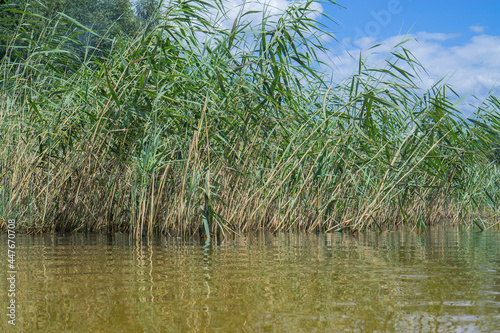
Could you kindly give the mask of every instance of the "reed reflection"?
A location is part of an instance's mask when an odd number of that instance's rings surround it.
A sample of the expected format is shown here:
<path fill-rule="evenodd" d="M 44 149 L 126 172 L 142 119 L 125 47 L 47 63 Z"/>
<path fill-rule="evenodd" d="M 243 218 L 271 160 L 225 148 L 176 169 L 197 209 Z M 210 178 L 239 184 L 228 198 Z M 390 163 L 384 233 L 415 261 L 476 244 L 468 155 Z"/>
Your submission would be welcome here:
<path fill-rule="evenodd" d="M 101 236 L 74 235 L 70 236 L 19 237 L 18 263 L 19 277 L 20 328 L 24 331 L 98 331 L 102 332 L 171 331 L 232 331 L 244 328 L 250 331 L 305 331 L 375 330 L 392 332 L 405 331 L 417 332 L 471 330 L 490 333 L 500 328 L 499 233 L 472 233 L 450 228 L 435 230 L 429 234 L 402 231 L 387 233 L 365 233 L 354 236 L 339 233 L 319 235 L 312 234 L 258 233 L 213 243 L 173 238 L 145 238 L 138 242 L 130 240 L 127 235 Z M 5 323 L 0 323 L 0 331 L 6 331 Z"/>

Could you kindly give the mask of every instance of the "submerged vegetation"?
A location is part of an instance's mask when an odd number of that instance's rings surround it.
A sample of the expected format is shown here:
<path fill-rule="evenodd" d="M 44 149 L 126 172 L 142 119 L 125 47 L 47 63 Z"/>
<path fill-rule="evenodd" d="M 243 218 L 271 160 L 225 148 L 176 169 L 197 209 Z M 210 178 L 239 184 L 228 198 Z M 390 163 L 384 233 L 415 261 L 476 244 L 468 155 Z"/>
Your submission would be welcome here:
<path fill-rule="evenodd" d="M 319 55 L 324 48 L 321 24 L 312 16 L 313 0 L 293 3 L 279 16 L 264 15 L 259 26 L 251 26 L 246 19 L 256 13 L 241 11 L 229 29 L 206 13 L 223 12 L 222 2 L 180 1 L 165 2 L 163 9 L 145 14 L 136 23 L 136 33 L 117 23 L 104 31 L 91 28 L 61 12 L 48 16 L 5 7 L 2 12 L 3 26 L 11 28 L 12 38 L 3 41 L 0 68 L 0 217 L 16 219 L 20 229 L 31 231 L 128 231 L 138 236 L 147 233 L 184 234 L 188 233 L 225 234 L 258 229 L 324 231 L 373 228 L 383 230 L 405 225 L 422 229 L 436 223 L 459 223 L 485 230 L 498 221 L 500 174 L 500 101 L 491 95 L 467 121 L 456 106 L 458 98 L 446 84 L 437 84 L 427 91 L 419 89 L 419 74 L 424 70 L 403 44 L 395 47 L 382 68 L 370 68 L 360 59 L 358 72 L 339 84 L 324 83 Z M 7 19 L 15 14 L 16 25 Z"/>

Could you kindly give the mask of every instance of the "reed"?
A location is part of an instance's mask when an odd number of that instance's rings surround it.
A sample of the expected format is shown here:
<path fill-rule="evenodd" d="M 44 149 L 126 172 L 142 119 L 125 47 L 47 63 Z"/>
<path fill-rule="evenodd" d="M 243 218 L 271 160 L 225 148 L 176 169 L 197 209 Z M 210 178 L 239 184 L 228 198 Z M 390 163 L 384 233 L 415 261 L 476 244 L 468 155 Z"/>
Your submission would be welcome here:
<path fill-rule="evenodd" d="M 424 70 L 403 44 L 395 47 L 382 68 L 369 68 L 361 58 L 358 72 L 334 87 L 323 82 L 317 55 L 325 48 L 319 35 L 323 32 L 321 24 L 309 16 L 312 0 L 291 5 L 280 17 L 266 16 L 258 30 L 250 28 L 244 19 L 249 13 L 242 12 L 228 31 L 206 16 L 209 7 L 223 3 L 198 1 L 172 1 L 132 38 L 117 26 L 100 37 L 107 49 L 86 48 L 79 35 L 97 34 L 64 14 L 47 19 L 26 11 L 15 38 L 5 45 L 5 55 L 1 61 L 0 148 L 0 213 L 3 218 L 16 218 L 20 229 L 31 232 L 104 232 L 125 231 L 138 237 L 150 233 L 225 235 L 258 229 L 315 231 L 389 229 L 402 225 L 423 229 L 437 223 L 458 223 L 485 230 L 498 220 L 499 189 L 500 101 L 491 95 L 468 120 L 462 118 L 452 88 L 440 83 L 425 92 L 419 89 L 418 75 Z"/>

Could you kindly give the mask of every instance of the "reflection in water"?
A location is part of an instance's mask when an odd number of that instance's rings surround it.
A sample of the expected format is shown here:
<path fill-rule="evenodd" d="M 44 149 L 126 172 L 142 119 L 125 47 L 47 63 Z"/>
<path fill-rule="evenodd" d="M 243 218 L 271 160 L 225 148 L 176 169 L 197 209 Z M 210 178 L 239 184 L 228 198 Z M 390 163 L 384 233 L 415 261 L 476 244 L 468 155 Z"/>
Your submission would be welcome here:
<path fill-rule="evenodd" d="M 356 236 L 341 234 L 259 234 L 227 240 L 218 244 L 173 238 L 144 239 L 137 242 L 122 234 L 109 236 L 91 235 L 55 235 L 39 237 L 18 235 L 16 240 L 18 317 L 16 331 L 81 332 L 231 332 L 235 331 L 332 332 L 340 331 L 421 332 L 500 332 L 500 289 L 499 232 L 480 233 L 448 228 L 437 228 L 423 235 L 412 232 L 364 233 Z M 1 253 L 6 253 L 7 238 L 2 234 L 0 242 Z M 1 333 L 10 329 L 4 317 L 0 324 Z M 0 300 L 3 309 L 8 299 L 3 291 Z M 7 290 L 7 280 L 2 278 L 1 288 Z"/>

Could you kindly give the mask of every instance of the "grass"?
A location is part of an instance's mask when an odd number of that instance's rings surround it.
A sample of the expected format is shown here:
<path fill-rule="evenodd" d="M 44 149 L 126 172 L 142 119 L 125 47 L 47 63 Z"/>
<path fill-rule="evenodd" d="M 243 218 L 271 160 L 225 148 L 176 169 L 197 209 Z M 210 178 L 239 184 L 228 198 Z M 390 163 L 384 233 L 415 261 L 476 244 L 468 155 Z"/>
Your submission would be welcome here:
<path fill-rule="evenodd" d="M 468 120 L 462 119 L 455 103 L 457 96 L 446 84 L 438 84 L 427 91 L 419 90 L 419 74 L 424 70 L 403 44 L 395 47 L 382 68 L 370 68 L 360 59 L 359 72 L 335 86 L 322 81 L 318 56 L 323 49 L 321 24 L 307 16 L 311 0 L 290 7 L 278 18 L 265 14 L 261 26 L 252 28 L 244 20 L 249 13 L 242 12 L 230 29 L 223 29 L 203 15 L 210 4 L 199 1 L 175 1 L 132 38 L 114 27 L 102 39 L 111 49 L 102 50 L 85 47 L 83 35 L 94 33 L 63 14 L 53 18 L 41 18 L 43 29 L 34 29 L 27 11 L 14 39 L 6 47 L 6 56 L 1 60 L 0 149 L 0 210 L 5 230 L 7 218 L 16 218 L 20 230 L 31 232 L 128 232 L 136 236 L 157 233 L 177 235 L 198 233 L 221 236 L 258 229 L 316 231 L 379 229 L 384 230 L 404 225 L 420 229 L 439 223 L 458 223 L 484 230 L 498 222 L 499 193 L 500 101 L 491 95 Z"/>

